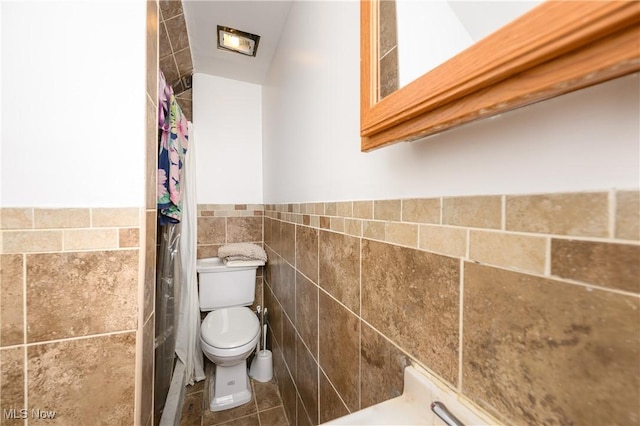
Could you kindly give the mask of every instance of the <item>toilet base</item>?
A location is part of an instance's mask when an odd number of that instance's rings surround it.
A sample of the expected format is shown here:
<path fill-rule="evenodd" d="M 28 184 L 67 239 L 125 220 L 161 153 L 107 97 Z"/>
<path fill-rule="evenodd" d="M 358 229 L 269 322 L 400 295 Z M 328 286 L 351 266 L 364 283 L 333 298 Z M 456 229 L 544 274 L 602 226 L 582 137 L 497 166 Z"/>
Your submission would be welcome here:
<path fill-rule="evenodd" d="M 215 365 L 215 372 L 209 385 L 210 402 L 209 407 L 211 411 L 220 411 L 234 408 L 249 402 L 252 400 L 252 393 L 245 360 L 242 362 L 233 366 L 223 366 Z"/>

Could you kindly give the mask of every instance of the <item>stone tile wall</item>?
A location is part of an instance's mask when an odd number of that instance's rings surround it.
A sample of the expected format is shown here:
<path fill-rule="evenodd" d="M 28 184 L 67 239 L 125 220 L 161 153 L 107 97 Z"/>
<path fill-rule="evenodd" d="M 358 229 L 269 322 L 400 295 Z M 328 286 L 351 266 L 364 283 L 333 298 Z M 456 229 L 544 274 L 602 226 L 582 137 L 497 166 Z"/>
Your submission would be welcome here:
<path fill-rule="evenodd" d="M 140 231 L 143 211 L 136 208 L 74 208 L 64 209 L 0 208 L 1 247 L 0 258 L 0 410 L 28 410 L 29 423 L 34 422 L 32 410 L 55 411 L 55 419 L 45 421 L 50 424 L 129 424 L 133 422 L 135 410 L 136 357 L 140 255 Z M 25 424 L 25 420 L 2 415 L 1 424 Z"/>
<path fill-rule="evenodd" d="M 197 258 L 217 257 L 218 248 L 225 244 L 232 243 L 254 243 L 262 247 L 264 243 L 263 222 L 264 206 L 260 204 L 199 204 L 197 222 Z M 256 296 L 253 306 L 254 310 L 257 305 L 263 305 L 263 267 L 259 267 L 257 272 L 256 289 Z"/>
<path fill-rule="evenodd" d="M 264 299 L 270 311 L 270 330 L 276 375 L 291 424 L 318 424 L 401 394 L 404 365 L 418 363 L 447 384 L 460 397 L 504 424 L 637 424 L 640 414 L 640 235 L 640 205 L 638 190 L 598 192 L 484 196 L 265 205 L 265 246 L 270 259 L 265 272 Z"/>

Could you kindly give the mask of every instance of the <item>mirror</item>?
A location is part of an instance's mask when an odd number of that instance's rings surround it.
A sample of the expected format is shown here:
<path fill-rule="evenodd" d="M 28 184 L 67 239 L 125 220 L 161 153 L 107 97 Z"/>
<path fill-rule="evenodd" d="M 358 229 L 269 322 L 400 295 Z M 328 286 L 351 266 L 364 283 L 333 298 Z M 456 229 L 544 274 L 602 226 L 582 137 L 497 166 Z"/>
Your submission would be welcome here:
<path fill-rule="evenodd" d="M 387 59 L 390 44 L 388 34 L 396 23 L 385 21 L 385 16 L 396 16 L 387 10 L 392 2 L 381 0 L 361 0 L 361 150 L 367 151 L 397 142 L 416 140 L 474 120 L 491 116 L 640 70 L 640 9 L 635 1 L 605 2 L 579 1 L 548 1 L 538 5 L 512 21 L 442 63 L 433 65 L 425 74 L 405 84 L 389 85 L 388 70 L 398 70 L 398 58 Z M 423 35 L 416 41 L 428 44 Z M 385 67 L 384 60 L 392 64 Z"/>

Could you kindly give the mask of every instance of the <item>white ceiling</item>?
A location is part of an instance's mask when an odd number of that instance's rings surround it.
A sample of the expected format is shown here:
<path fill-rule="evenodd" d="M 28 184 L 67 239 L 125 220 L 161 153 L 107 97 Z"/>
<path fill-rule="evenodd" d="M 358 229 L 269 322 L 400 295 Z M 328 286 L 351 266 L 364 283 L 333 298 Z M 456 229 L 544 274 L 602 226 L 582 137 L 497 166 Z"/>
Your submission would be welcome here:
<path fill-rule="evenodd" d="M 183 0 L 183 8 L 189 37 L 194 73 L 202 73 L 259 84 L 263 84 L 291 5 L 291 0 L 272 1 L 268 0 L 256 1 L 233 0 L 229 1 L 209 0 Z M 217 49 L 217 25 L 225 26 L 261 36 L 256 57 L 252 57 L 223 50 Z"/>

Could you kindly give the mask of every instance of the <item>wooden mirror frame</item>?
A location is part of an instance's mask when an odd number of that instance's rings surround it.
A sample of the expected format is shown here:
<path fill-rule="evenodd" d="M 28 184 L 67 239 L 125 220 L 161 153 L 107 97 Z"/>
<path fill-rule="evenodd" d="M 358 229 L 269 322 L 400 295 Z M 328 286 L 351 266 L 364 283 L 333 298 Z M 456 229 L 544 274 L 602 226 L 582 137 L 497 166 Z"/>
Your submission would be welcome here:
<path fill-rule="evenodd" d="M 413 141 L 477 119 L 484 118 L 635 72 L 640 71 L 640 4 L 636 1 L 548 1 L 538 6 L 406 86 L 377 101 L 377 21 L 377 0 L 361 0 L 361 151 L 367 151 L 402 141 Z"/>

